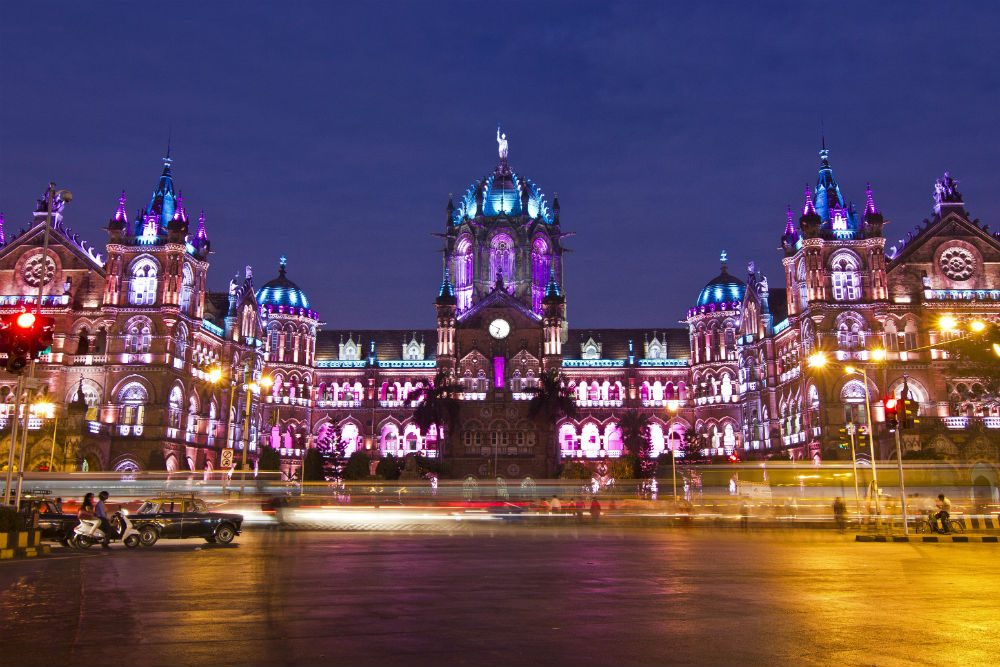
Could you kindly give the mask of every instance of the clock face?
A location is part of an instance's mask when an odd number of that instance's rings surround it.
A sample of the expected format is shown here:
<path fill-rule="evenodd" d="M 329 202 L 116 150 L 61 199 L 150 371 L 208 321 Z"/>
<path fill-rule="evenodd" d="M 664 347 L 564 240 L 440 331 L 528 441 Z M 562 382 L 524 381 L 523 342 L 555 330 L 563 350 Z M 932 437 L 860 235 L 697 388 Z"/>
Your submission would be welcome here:
<path fill-rule="evenodd" d="M 499 318 L 491 322 L 489 326 L 489 331 L 490 335 L 497 339 L 503 339 L 510 333 L 510 325 L 506 320 Z"/>

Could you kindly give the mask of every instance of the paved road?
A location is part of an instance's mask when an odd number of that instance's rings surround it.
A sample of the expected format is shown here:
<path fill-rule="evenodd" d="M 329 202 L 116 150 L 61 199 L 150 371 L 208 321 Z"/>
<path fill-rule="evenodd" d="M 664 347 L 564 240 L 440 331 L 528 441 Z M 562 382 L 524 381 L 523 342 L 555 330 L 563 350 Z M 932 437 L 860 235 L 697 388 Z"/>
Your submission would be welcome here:
<path fill-rule="evenodd" d="M 1000 645 L 1000 546 L 976 544 L 856 544 L 843 536 L 802 532 L 761 534 L 591 529 L 502 529 L 450 535 L 258 532 L 243 535 L 235 547 L 210 547 L 194 541 L 162 542 L 148 550 L 60 554 L 45 561 L 0 562 L 0 663 L 12 665 L 422 665 L 627 665 L 994 664 Z"/>

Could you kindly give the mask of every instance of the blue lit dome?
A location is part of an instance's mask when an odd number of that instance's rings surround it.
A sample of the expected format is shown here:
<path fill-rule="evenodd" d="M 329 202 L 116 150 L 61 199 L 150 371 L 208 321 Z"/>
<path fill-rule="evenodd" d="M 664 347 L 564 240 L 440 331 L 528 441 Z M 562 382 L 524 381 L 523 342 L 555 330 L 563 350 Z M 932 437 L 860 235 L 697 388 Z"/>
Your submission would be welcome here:
<path fill-rule="evenodd" d="M 278 309 L 280 313 L 286 309 L 291 312 L 301 309 L 309 311 L 309 300 L 305 293 L 292 281 L 286 277 L 286 260 L 283 256 L 280 261 L 278 277 L 264 284 L 258 291 L 256 296 L 260 306 L 271 309 Z"/>
<path fill-rule="evenodd" d="M 707 283 L 700 293 L 696 303 L 696 307 L 709 307 L 713 309 L 717 306 L 721 306 L 725 304 L 738 304 L 742 303 L 745 290 L 745 283 L 728 273 L 724 255 L 720 274 Z"/>
<path fill-rule="evenodd" d="M 489 217 L 504 215 L 511 217 L 525 215 L 532 219 L 540 219 L 549 224 L 555 223 L 555 215 L 553 209 L 546 200 L 540 188 L 528 178 L 512 170 L 507 162 L 506 151 L 506 138 L 500 154 L 500 161 L 493 173 L 473 183 L 454 206 L 452 213 L 452 222 L 456 225 L 481 215 Z"/>

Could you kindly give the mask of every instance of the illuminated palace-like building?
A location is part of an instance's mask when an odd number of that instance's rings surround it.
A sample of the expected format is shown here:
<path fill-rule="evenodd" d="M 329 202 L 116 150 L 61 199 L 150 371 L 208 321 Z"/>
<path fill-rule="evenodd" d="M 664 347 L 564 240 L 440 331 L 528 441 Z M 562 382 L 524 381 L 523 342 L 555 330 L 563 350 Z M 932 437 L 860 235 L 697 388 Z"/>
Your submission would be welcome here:
<path fill-rule="evenodd" d="M 123 200 L 110 224 L 106 260 L 64 227 L 61 208 L 53 213 L 52 246 L 45 261 L 39 252 L 42 206 L 30 228 L 0 249 L 0 284 L 4 308 L 13 309 L 45 281 L 44 309 L 60 318 L 56 343 L 40 368 L 53 396 L 67 405 L 87 403 L 82 439 L 70 466 L 205 468 L 216 466 L 221 447 L 244 440 L 244 423 L 249 425 L 251 459 L 260 445 L 278 448 L 289 472 L 299 467 L 306 447 L 398 455 L 413 453 L 444 459 L 453 476 L 498 474 L 510 478 L 553 475 L 566 460 L 614 458 L 623 454 L 622 419 L 645 412 L 654 456 L 691 441 L 706 454 L 799 459 L 839 454 L 845 422 L 866 423 L 865 390 L 859 375 L 844 374 L 848 362 L 867 369 L 874 435 L 882 457 L 892 450 L 879 399 L 907 387 L 919 404 L 920 424 L 903 435 L 903 447 L 968 461 L 997 459 L 1000 412 L 979 378 L 962 376 L 940 344 L 955 334 L 939 331 L 941 315 L 950 314 L 961 322 L 1000 320 L 1000 239 L 967 213 L 955 181 L 947 175 L 935 184 L 933 216 L 891 241 L 870 187 L 860 208 L 845 200 L 823 149 L 817 183 L 805 192 L 801 216 L 789 210 L 781 236 L 785 281 L 774 290 L 752 264 L 742 280 L 725 262 L 694 300 L 682 327 L 580 330 L 568 326 L 559 202 L 508 163 L 507 138 L 498 133 L 499 164 L 446 206 L 444 272 L 433 303 L 434 328 L 365 331 L 339 320 L 323 324 L 282 258 L 277 278 L 255 288 L 250 271 L 225 294 L 207 293 L 208 243 L 203 217 L 191 232 L 167 162 L 151 203 L 129 222 Z M 462 387 L 455 426 L 423 433 L 414 421 L 415 403 L 440 372 Z M 576 401 L 579 415 L 551 426 L 529 416 L 530 391 L 547 371 L 557 371 Z M 244 379 L 264 374 L 275 382 L 248 407 Z M 832 361 L 824 368 L 808 368 L 805 358 L 819 349 Z M 208 370 L 217 365 L 224 369 L 222 382 L 210 384 Z"/>

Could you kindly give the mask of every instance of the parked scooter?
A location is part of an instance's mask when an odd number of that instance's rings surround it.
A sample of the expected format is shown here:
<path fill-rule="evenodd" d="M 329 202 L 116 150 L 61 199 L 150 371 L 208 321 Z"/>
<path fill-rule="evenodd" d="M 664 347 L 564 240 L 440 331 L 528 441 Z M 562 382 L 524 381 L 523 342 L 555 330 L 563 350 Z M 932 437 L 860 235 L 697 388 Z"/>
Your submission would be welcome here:
<path fill-rule="evenodd" d="M 133 526 L 126 513 L 119 511 L 113 514 L 109 521 L 113 532 L 107 536 L 109 541 L 122 541 L 127 548 L 137 548 L 141 543 L 139 532 Z M 79 525 L 75 528 L 71 541 L 72 546 L 83 549 L 87 549 L 105 541 L 105 535 L 102 529 L 100 519 L 81 519 Z"/>

